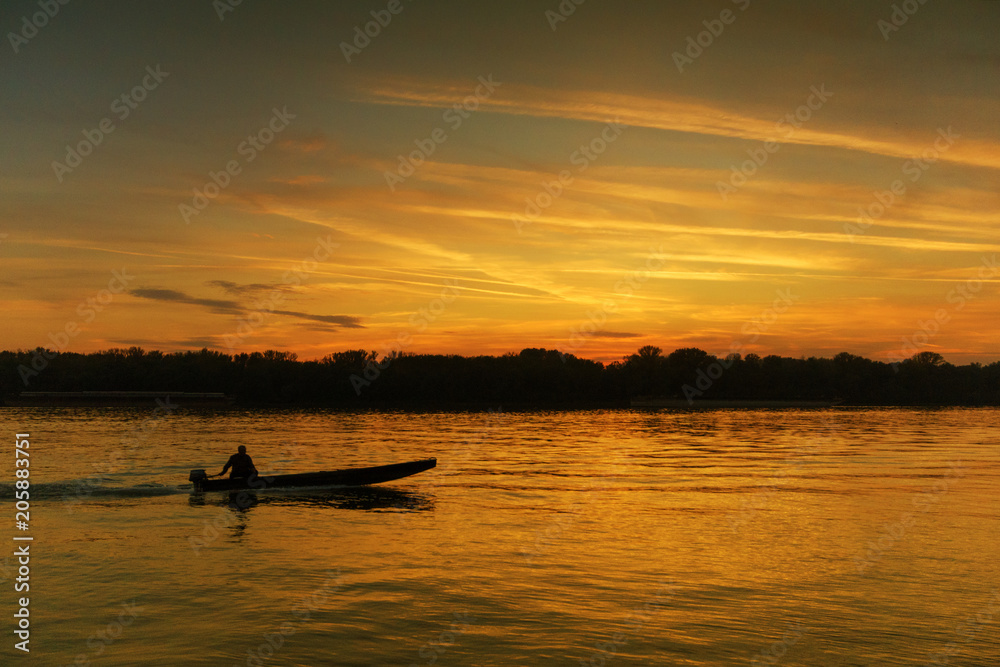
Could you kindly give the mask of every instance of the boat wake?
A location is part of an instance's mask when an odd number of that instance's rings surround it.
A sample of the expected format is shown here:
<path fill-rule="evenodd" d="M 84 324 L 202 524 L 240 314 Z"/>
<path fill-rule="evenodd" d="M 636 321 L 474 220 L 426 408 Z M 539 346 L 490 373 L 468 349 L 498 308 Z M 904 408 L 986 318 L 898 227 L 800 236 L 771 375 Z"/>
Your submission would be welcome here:
<path fill-rule="evenodd" d="M 150 483 L 127 486 L 97 483 L 91 478 L 42 483 L 32 482 L 29 491 L 31 500 L 63 500 L 69 502 L 83 502 L 89 499 L 126 498 L 136 498 L 166 496 L 190 492 L 192 485 L 166 485 Z M 13 499 L 16 488 L 14 484 L 0 484 L 0 495 Z"/>

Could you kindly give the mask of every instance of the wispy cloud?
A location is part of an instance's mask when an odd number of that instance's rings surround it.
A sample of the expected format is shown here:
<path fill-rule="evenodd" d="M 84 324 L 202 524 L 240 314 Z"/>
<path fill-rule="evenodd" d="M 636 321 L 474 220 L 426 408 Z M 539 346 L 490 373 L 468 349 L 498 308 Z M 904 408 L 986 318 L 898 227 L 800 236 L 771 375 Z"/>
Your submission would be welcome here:
<path fill-rule="evenodd" d="M 640 338 L 645 336 L 646 334 L 626 332 L 602 331 L 598 331 L 591 334 L 592 337 L 614 339 L 621 339 Z"/>
<path fill-rule="evenodd" d="M 149 288 L 139 288 L 128 291 L 132 296 L 158 301 L 188 304 L 205 308 L 215 313 L 243 315 L 251 310 L 242 306 L 238 301 L 200 298 L 176 290 Z M 358 317 L 342 315 L 319 315 L 290 310 L 268 309 L 272 313 L 296 318 L 304 320 L 334 325 L 346 328 L 364 328 Z"/>
<path fill-rule="evenodd" d="M 244 310 L 237 302 L 225 300 L 197 298 L 176 290 L 151 288 L 137 288 L 129 291 L 131 295 L 146 299 L 195 305 L 206 308 L 216 313 L 237 314 Z"/>
<path fill-rule="evenodd" d="M 277 291 L 282 292 L 289 292 L 294 291 L 294 286 L 289 284 L 270 284 L 260 283 L 240 284 L 232 281 L 220 280 L 212 280 L 205 283 L 207 285 L 220 288 L 227 293 L 237 297 L 250 298 L 257 297 L 264 293 Z"/>
<path fill-rule="evenodd" d="M 483 108 L 494 113 L 591 121 L 604 123 L 614 119 L 625 125 L 696 134 L 836 148 L 902 158 L 910 158 L 920 154 L 935 137 L 914 137 L 908 140 L 872 137 L 852 131 L 822 130 L 805 125 L 789 133 L 776 127 L 777 120 L 747 115 L 734 110 L 698 100 L 668 99 L 589 90 L 563 90 L 505 83 L 504 93 L 484 101 Z M 463 94 L 463 85 L 404 78 L 395 78 L 362 88 L 358 101 L 376 104 L 447 108 Z M 961 143 L 941 155 L 941 160 L 1000 169 L 1000 154 L 994 144 L 964 138 Z"/>
<path fill-rule="evenodd" d="M 328 136 L 323 133 L 315 133 L 306 135 L 293 135 L 284 137 L 278 141 L 278 145 L 284 149 L 304 153 L 314 153 L 331 147 L 331 142 Z"/>

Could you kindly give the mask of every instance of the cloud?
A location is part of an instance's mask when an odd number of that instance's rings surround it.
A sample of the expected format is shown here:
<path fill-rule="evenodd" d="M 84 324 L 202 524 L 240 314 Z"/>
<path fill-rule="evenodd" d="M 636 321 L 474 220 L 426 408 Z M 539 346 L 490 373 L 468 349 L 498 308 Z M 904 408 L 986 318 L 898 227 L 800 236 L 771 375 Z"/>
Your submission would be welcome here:
<path fill-rule="evenodd" d="M 510 83 L 505 85 L 505 95 L 493 97 L 483 102 L 482 108 L 491 112 L 522 116 L 579 120 L 605 123 L 613 119 L 622 125 L 712 136 L 837 148 L 908 159 L 926 149 L 937 137 L 932 131 L 927 137 L 905 139 L 868 137 L 857 129 L 842 131 L 826 131 L 803 125 L 795 130 L 787 122 L 779 126 L 774 119 L 756 117 L 701 100 L 667 99 L 602 91 L 558 90 Z M 452 104 L 460 89 L 455 85 L 401 78 L 393 78 L 365 88 L 357 101 L 385 105 L 445 108 Z M 955 147 L 941 154 L 940 159 L 950 162 L 1000 169 L 1000 163 L 995 144 L 985 141 L 963 138 Z M 832 97 L 839 91 L 824 91 Z M 811 91 L 805 90 L 804 99 Z"/>
<path fill-rule="evenodd" d="M 209 309 L 213 312 L 229 314 L 239 313 L 245 310 L 238 303 L 233 301 L 197 298 L 178 291 L 167 289 L 139 288 L 130 290 L 131 295 L 151 300 L 183 303 L 201 306 Z"/>
<path fill-rule="evenodd" d="M 251 298 L 258 296 L 262 292 L 287 291 L 293 291 L 292 286 L 284 284 L 267 284 L 261 283 L 239 284 L 231 281 L 219 280 L 212 280 L 205 283 L 207 285 L 221 288 L 227 293 L 237 297 Z"/>
<path fill-rule="evenodd" d="M 250 310 L 236 301 L 228 300 L 197 298 L 179 291 L 167 289 L 139 288 L 130 290 L 130 295 L 152 300 L 186 304 L 200 306 L 216 313 L 242 315 Z M 298 311 L 284 310 L 272 310 L 274 314 L 284 315 L 304 320 L 335 325 L 346 328 L 364 328 L 358 317 L 343 315 L 317 315 Z M 255 287 L 259 285 L 241 286 L 225 281 L 211 281 L 215 283 L 223 283 L 238 292 L 247 287 Z"/>
<path fill-rule="evenodd" d="M 278 145 L 287 150 L 305 153 L 309 153 L 316 152 L 331 146 L 330 139 L 323 133 L 319 132 L 308 135 L 287 137 L 279 141 Z"/>
<path fill-rule="evenodd" d="M 279 310 L 275 310 L 274 313 L 327 324 L 335 324 L 347 328 L 366 328 L 360 322 L 359 318 L 353 316 L 331 315 L 313 315 L 296 311 Z"/>
<path fill-rule="evenodd" d="M 342 216 L 336 216 L 283 203 L 279 200 L 261 196 L 256 203 L 264 212 L 325 227 L 366 241 L 400 249 L 410 253 L 419 253 L 431 258 L 463 263 L 472 262 L 472 257 L 466 253 L 452 251 L 433 242 L 420 238 L 414 233 L 410 235 L 402 235 L 385 229 L 373 228 L 370 220 L 357 220 Z"/>
<path fill-rule="evenodd" d="M 602 331 L 598 331 L 590 335 L 597 338 L 621 339 L 640 338 L 645 336 L 645 334 L 626 332 Z"/>

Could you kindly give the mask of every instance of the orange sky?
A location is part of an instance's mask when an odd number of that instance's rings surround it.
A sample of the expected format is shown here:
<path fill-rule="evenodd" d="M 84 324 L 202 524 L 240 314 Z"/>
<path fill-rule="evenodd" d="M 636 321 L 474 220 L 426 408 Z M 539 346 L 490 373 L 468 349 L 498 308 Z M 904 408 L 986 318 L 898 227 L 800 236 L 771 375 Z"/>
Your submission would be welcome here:
<path fill-rule="evenodd" d="M 954 363 L 997 360 L 1000 138 L 997 128 L 1000 2 L 928 3 L 891 31 L 891 3 L 754 3 L 585 3 L 563 22 L 545 14 L 559 3 L 408 3 L 362 47 L 343 47 L 384 3 L 243 3 L 220 18 L 210 3 L 179 3 L 164 7 L 67 5 L 29 40 L 8 39 L 0 76 L 3 85 L 0 232 L 0 339 L 3 349 L 45 347 L 83 352 L 136 345 L 150 349 L 289 350 L 309 359 L 344 349 L 474 354 L 547 347 L 609 362 L 650 343 L 668 350 L 693 345 L 721 355 L 733 348 L 791 356 L 854 353 L 888 361 L 918 349 L 938 351 Z M 6 4 L 0 25 L 16 33 L 32 2 Z M 89 153 L 77 162 L 66 147 Z"/>

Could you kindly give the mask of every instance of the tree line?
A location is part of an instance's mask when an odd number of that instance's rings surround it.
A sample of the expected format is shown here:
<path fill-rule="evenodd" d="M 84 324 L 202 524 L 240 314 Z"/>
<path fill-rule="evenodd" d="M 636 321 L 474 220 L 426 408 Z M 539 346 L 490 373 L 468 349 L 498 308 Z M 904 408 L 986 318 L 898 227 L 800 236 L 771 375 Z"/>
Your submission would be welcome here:
<path fill-rule="evenodd" d="M 886 363 L 843 352 L 831 358 L 797 358 L 732 354 L 722 359 L 697 348 L 682 348 L 665 355 L 659 347 L 645 346 L 623 359 L 606 364 L 543 348 L 531 348 L 498 356 L 395 354 L 381 358 L 374 352 L 355 350 L 335 352 L 319 360 L 300 361 L 294 353 L 271 350 L 233 355 L 207 349 L 170 353 L 133 347 L 85 354 L 38 349 L 0 352 L 0 394 L 7 398 L 23 391 L 133 391 L 220 392 L 235 397 L 239 405 L 315 405 L 347 408 L 391 405 L 620 406 L 637 397 L 666 397 L 682 399 L 829 400 L 851 405 L 1000 405 L 1000 362 L 955 366 L 936 353 L 923 351 L 902 362 Z"/>

